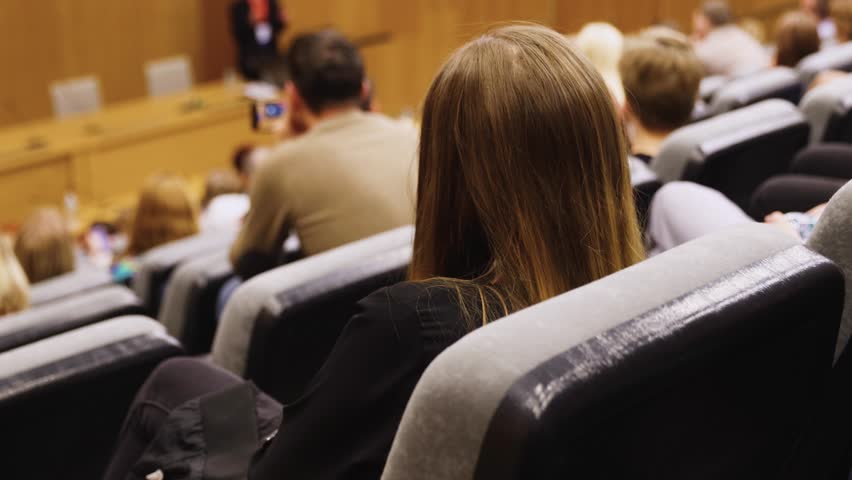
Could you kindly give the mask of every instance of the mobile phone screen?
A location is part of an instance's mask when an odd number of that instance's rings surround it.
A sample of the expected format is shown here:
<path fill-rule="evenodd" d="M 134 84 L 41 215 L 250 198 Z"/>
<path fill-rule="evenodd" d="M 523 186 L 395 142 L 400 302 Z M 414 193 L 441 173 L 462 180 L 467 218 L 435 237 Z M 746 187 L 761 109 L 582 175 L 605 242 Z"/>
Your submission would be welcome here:
<path fill-rule="evenodd" d="M 280 102 L 258 102 L 251 105 L 251 120 L 252 128 L 256 131 L 269 131 L 274 122 L 281 119 L 287 111 L 284 104 Z"/>

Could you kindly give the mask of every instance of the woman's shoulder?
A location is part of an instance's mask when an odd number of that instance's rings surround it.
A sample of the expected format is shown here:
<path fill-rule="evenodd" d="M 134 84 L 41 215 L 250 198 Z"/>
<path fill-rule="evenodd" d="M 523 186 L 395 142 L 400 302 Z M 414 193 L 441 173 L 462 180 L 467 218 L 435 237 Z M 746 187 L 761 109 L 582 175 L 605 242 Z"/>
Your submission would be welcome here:
<path fill-rule="evenodd" d="M 431 346 L 440 348 L 458 339 L 469 331 L 468 323 L 462 314 L 458 290 L 451 285 L 434 281 L 416 282 L 406 281 L 377 291 L 360 301 L 360 316 L 392 326 L 398 337 L 414 336 L 423 340 L 427 348 Z"/>

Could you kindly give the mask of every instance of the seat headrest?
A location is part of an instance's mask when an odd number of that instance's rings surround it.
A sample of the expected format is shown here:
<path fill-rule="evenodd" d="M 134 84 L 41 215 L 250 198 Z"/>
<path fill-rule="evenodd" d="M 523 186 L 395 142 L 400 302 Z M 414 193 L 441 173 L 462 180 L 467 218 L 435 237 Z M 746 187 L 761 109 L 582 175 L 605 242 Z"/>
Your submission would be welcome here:
<path fill-rule="evenodd" d="M 650 168 L 647 164 L 637 158 L 630 156 L 632 157 L 628 157 L 628 163 L 631 181 L 631 185 L 635 187 L 652 182 L 658 182 L 659 180 L 658 176 Z"/>
<path fill-rule="evenodd" d="M 848 42 L 842 44 L 823 49 L 802 59 L 796 68 L 799 73 L 800 79 L 804 88 L 807 88 L 819 73 L 828 70 L 837 70 L 850 71 L 852 68 L 852 42 Z"/>
<path fill-rule="evenodd" d="M 177 338 L 182 337 L 186 321 L 193 320 L 187 317 L 187 309 L 195 294 L 209 285 L 212 281 L 230 276 L 233 272 L 227 251 L 221 251 L 190 260 L 179 266 L 173 273 L 165 291 L 158 319 L 164 326 L 169 334 Z"/>
<path fill-rule="evenodd" d="M 480 451 L 501 403 L 513 394 L 510 389 L 520 380 L 537 375 L 540 381 L 524 402 L 522 397 L 511 397 L 524 404 L 524 410 L 534 417 L 549 407 L 547 403 L 573 384 L 619 363 L 644 343 L 682 336 L 697 312 L 711 311 L 757 294 L 770 283 L 784 284 L 799 271 L 816 267 L 834 277 L 838 302 L 840 292 L 838 272 L 831 262 L 811 252 L 779 230 L 763 224 L 751 224 L 703 237 L 592 283 L 501 319 L 464 337 L 437 357 L 421 378 L 407 406 L 382 478 L 386 480 L 441 478 L 467 479 L 492 477 L 475 476 Z M 538 372 L 538 367 L 568 351 L 578 354 L 578 370 Z M 524 432 L 527 426 L 509 423 L 502 426 L 515 432 Z M 608 345 L 594 344 L 593 339 L 605 338 L 613 342 Z M 639 330 L 624 331 L 625 326 Z"/>
<path fill-rule="evenodd" d="M 840 189 L 829 201 L 807 243 L 810 248 L 835 262 L 844 272 L 846 279 L 846 301 L 837 341 L 837 347 L 835 351 L 835 358 L 839 357 L 845 348 L 852 333 L 852 181 Z"/>
<path fill-rule="evenodd" d="M 659 154 L 651 161 L 651 167 L 664 183 L 681 179 L 687 166 L 691 164 L 702 164 L 705 158 L 715 151 L 759 137 L 764 134 L 804 123 L 804 118 L 795 105 L 783 100 L 771 99 L 686 126 L 675 131 L 664 141 Z"/>
<path fill-rule="evenodd" d="M 218 365 L 239 375 L 245 371 L 245 360 L 255 321 L 262 310 L 267 307 L 270 301 L 274 308 L 276 294 L 310 281 L 333 271 L 375 255 L 409 245 L 413 242 L 414 230 L 413 226 L 405 226 L 336 248 L 332 250 L 285 265 L 254 277 L 238 288 L 226 306 L 215 335 L 213 349 L 213 361 Z"/>
<path fill-rule="evenodd" d="M 90 291 L 31 308 L 22 312 L 4 317 L 0 321 L 0 352 L 21 346 L 31 342 L 103 320 L 125 315 L 138 314 L 142 311 L 141 304 L 133 292 L 124 287 L 115 285 Z"/>
<path fill-rule="evenodd" d="M 188 259 L 214 252 L 227 250 L 236 237 L 238 231 L 217 231 L 208 233 L 202 233 L 166 244 L 151 250 L 140 256 L 138 260 L 138 269 L 132 280 L 132 288 L 146 307 L 151 309 L 155 315 L 160 307 L 154 296 L 159 294 L 156 287 L 161 287 L 160 282 L 180 263 Z"/>
<path fill-rule="evenodd" d="M 699 87 L 699 98 L 707 103 L 712 99 L 713 95 L 729 82 L 732 80 L 726 76 L 718 75 L 704 77 L 701 81 Z"/>
<path fill-rule="evenodd" d="M 119 358 L 134 354 L 141 349 L 146 349 L 152 342 L 178 348 L 176 342 L 167 335 L 161 324 L 149 318 L 140 316 L 126 316 L 87 326 L 14 349 L 0 354 L 0 384 L 4 383 L 4 379 L 17 376 L 29 371 L 36 370 L 44 366 L 68 359 L 67 372 L 72 375 L 74 369 L 81 364 L 77 358 L 82 355 L 87 356 L 86 364 L 96 363 L 100 365 L 107 365 Z M 21 385 L 0 385 L 0 398 L 20 390 Z"/>
<path fill-rule="evenodd" d="M 834 140 L 826 138 L 832 117 L 845 117 L 852 108 L 852 74 L 816 88 L 807 93 L 801 101 L 800 107 L 811 126 L 810 142 L 815 143 Z"/>
<path fill-rule="evenodd" d="M 30 303 L 32 307 L 50 302 L 91 289 L 107 286 L 113 283 L 111 275 L 107 272 L 99 269 L 91 268 L 80 268 L 66 274 L 34 284 L 31 289 L 30 294 Z"/>
<path fill-rule="evenodd" d="M 755 74 L 733 80 L 721 87 L 714 95 L 709 107 L 710 115 L 716 115 L 740 108 L 768 98 L 778 98 L 797 103 L 801 97 L 802 90 L 800 80 L 797 74 L 793 69 L 786 67 L 776 67 Z"/>

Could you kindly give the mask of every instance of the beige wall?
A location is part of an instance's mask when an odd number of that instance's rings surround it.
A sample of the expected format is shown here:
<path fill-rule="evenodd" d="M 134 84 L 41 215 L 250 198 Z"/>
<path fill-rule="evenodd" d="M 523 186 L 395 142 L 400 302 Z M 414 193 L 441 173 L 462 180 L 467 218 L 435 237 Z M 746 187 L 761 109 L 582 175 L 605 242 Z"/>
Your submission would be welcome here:
<path fill-rule="evenodd" d="M 179 53 L 191 56 L 197 80 L 204 81 L 220 78 L 223 70 L 234 62 L 226 14 L 229 0 L 1 0 L 0 5 L 0 64 L 5 68 L 0 80 L 0 126 L 52 115 L 47 86 L 55 80 L 93 73 L 101 77 L 104 96 L 107 103 L 145 96 L 143 63 Z M 434 73 L 452 50 L 493 22 L 524 20 L 543 22 L 564 31 L 574 30 L 587 21 L 607 19 L 626 31 L 637 29 L 657 19 L 671 18 L 688 27 L 691 10 L 698 4 L 698 0 L 284 0 L 293 24 L 288 35 L 332 24 L 355 38 L 386 33 L 388 41 L 364 49 L 370 74 L 376 84 L 380 101 L 388 112 L 395 113 L 406 107 L 417 108 Z M 737 13 L 773 16 L 779 7 L 795 5 L 796 0 L 732 0 Z"/>

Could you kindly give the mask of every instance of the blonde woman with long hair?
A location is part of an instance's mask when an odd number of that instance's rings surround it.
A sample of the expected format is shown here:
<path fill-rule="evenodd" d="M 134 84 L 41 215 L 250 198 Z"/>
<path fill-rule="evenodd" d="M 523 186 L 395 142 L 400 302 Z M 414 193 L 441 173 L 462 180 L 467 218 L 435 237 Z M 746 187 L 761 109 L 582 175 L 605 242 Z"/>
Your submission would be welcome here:
<path fill-rule="evenodd" d="M 0 235 L 0 316 L 18 312 L 27 308 L 29 304 L 29 284 L 23 269 L 17 259 L 13 251 L 11 240 L 4 235 Z"/>
<path fill-rule="evenodd" d="M 198 233 L 198 207 L 193 199 L 186 182 L 180 177 L 173 175 L 156 175 L 147 180 L 140 194 L 129 239 L 128 253 L 132 255 L 140 255 L 155 247 Z"/>
<path fill-rule="evenodd" d="M 496 29 L 458 50 L 439 72 L 425 100 L 419 160 L 418 203 L 411 280 L 379 291 L 362 300 L 323 367 L 301 399 L 284 407 L 280 430 L 262 454 L 246 467 L 250 479 L 307 478 L 318 480 L 342 478 L 379 478 L 405 405 L 423 371 L 440 352 L 477 327 L 620 270 L 643 259 L 628 170 L 626 149 L 616 110 L 603 79 L 586 59 L 573 50 L 564 37 L 545 27 L 515 26 Z M 181 359 L 162 364 L 142 387 L 128 418 L 106 479 L 144 478 L 148 472 L 131 468 L 162 426 L 165 412 L 152 410 L 152 403 L 168 411 L 194 397 L 231 386 L 240 380 L 197 360 Z"/>

